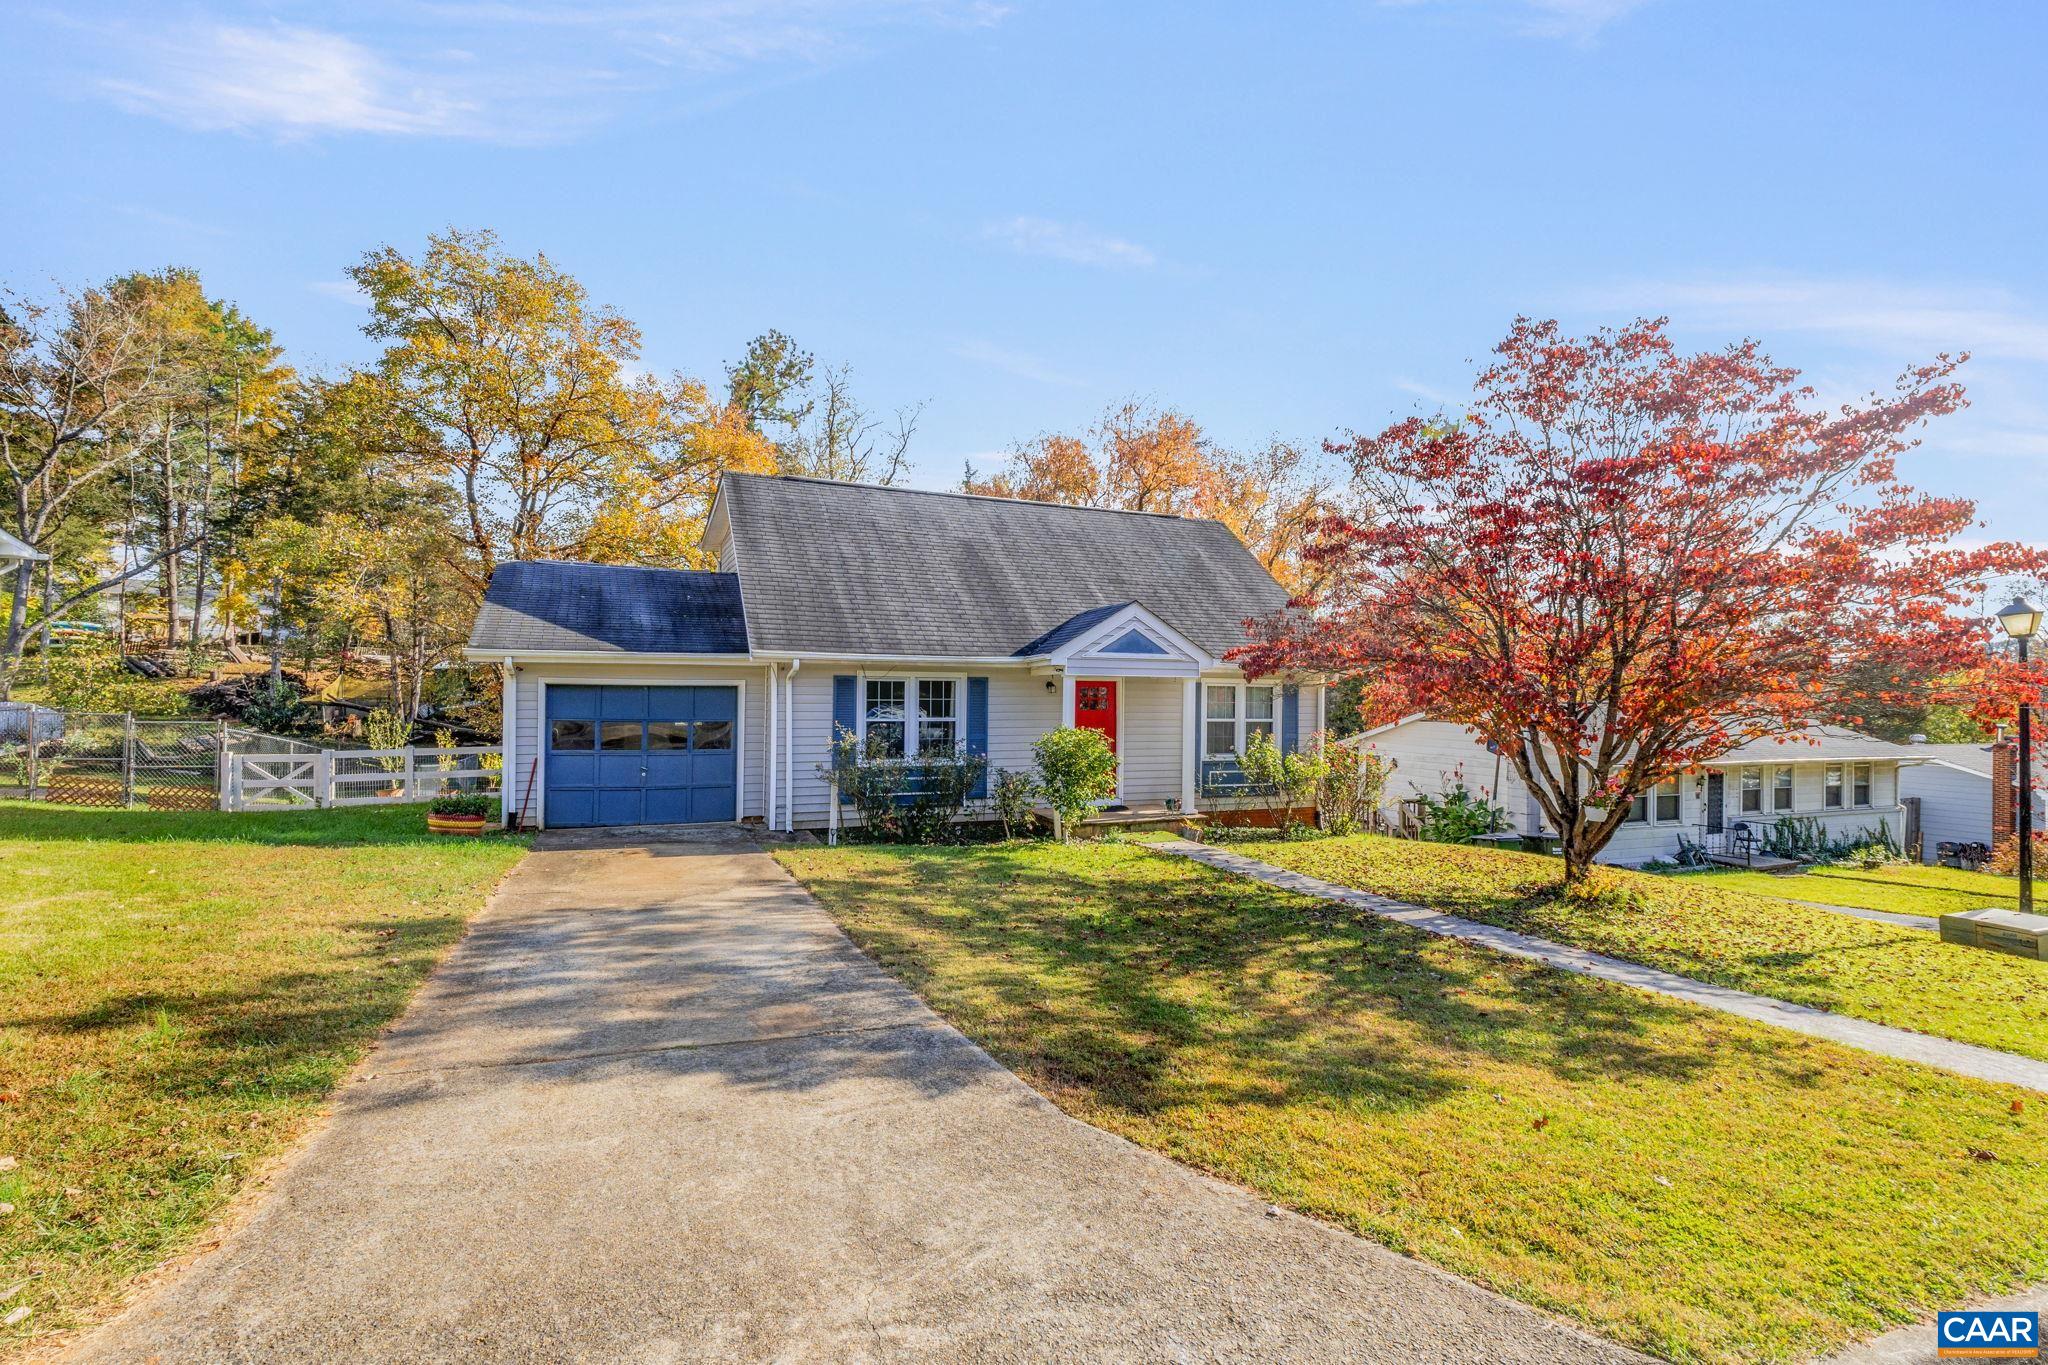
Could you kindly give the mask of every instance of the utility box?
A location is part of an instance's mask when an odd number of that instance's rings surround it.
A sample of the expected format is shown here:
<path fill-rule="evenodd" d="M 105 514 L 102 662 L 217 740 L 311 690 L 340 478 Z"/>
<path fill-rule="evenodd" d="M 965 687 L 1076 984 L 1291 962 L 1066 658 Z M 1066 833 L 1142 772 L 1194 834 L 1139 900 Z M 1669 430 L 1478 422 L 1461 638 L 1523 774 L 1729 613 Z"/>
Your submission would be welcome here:
<path fill-rule="evenodd" d="M 2048 960 L 2048 916 L 1988 908 L 1941 915 L 1939 921 L 1941 939 L 1945 941 L 2036 960 Z"/>

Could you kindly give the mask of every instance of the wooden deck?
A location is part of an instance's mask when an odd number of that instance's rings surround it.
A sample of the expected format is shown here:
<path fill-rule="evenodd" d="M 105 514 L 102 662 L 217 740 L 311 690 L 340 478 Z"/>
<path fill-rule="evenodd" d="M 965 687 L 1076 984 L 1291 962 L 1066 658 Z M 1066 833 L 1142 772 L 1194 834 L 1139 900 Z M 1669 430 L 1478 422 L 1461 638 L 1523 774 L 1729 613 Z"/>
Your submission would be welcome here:
<path fill-rule="evenodd" d="M 1797 870 L 1802 866 L 1797 860 L 1763 853 L 1748 854 L 1708 853 L 1707 860 L 1716 866 L 1772 873 L 1785 873 Z"/>
<path fill-rule="evenodd" d="M 1102 808 L 1082 821 L 1078 831 L 1085 837 L 1089 831 L 1099 833 L 1111 830 L 1135 831 L 1150 830 L 1173 830 L 1191 826 L 1198 828 L 1208 822 L 1209 817 L 1203 813 L 1168 809 L 1164 802 L 1132 802 L 1119 809 Z M 1049 808 L 1040 807 L 1036 812 L 1050 826 L 1054 814 Z"/>

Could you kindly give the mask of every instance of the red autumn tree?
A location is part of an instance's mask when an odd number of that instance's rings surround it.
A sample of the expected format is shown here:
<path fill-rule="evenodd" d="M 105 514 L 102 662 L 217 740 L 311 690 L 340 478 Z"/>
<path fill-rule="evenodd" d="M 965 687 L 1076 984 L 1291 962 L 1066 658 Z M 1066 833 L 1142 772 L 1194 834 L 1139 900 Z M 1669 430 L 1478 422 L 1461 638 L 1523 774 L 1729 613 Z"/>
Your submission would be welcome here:
<path fill-rule="evenodd" d="M 1983 676 L 1987 621 L 1972 611 L 1987 576 L 2037 565 L 2043 556 L 2013 543 L 1964 548 L 1954 538 L 1973 523 L 1972 503 L 1918 494 L 1897 481 L 1895 463 L 1924 422 L 1963 405 L 1949 356 L 1905 373 L 1894 392 L 1830 412 L 1752 342 L 1697 356 L 1677 354 L 1660 319 L 1570 339 L 1553 323 L 1520 319 L 1477 380 L 1471 411 L 1460 420 L 1414 418 L 1328 449 L 1348 457 L 1354 473 L 1346 513 L 1324 518 L 1309 556 L 1328 586 L 1299 613 L 1264 623 L 1242 660 L 1254 672 L 1296 666 L 1364 676 L 1379 717 L 1417 711 L 1468 725 L 1500 746 L 1563 839 L 1566 883 L 1576 882 L 1623 822 L 1633 796 L 1747 740 L 1785 735 L 1862 695 L 1881 699 L 1931 678 Z"/>

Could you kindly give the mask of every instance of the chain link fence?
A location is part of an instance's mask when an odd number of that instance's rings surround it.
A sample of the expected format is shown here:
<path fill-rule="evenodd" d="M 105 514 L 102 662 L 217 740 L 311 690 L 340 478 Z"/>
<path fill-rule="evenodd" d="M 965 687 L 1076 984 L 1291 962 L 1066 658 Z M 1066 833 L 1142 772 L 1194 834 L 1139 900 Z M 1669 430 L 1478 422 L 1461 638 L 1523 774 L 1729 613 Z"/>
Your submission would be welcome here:
<path fill-rule="evenodd" d="M 207 719 L 142 717 L 127 713 L 59 711 L 22 703 L 0 703 L 0 797 L 111 809 L 140 808 L 171 810 L 215 809 L 220 803 L 223 779 L 234 755 L 247 752 L 319 754 L 320 747 Z"/>

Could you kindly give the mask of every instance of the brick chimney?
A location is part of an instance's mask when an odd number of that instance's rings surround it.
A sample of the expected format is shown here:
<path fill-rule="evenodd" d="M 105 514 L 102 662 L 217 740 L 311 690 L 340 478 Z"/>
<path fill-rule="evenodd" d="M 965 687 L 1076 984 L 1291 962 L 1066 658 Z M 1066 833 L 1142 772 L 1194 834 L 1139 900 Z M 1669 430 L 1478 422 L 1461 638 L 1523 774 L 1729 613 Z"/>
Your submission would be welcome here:
<path fill-rule="evenodd" d="M 2017 814 L 2017 747 L 2014 741 L 2001 737 L 1991 747 L 1992 767 L 1991 820 L 1993 844 L 2017 834 Z"/>

